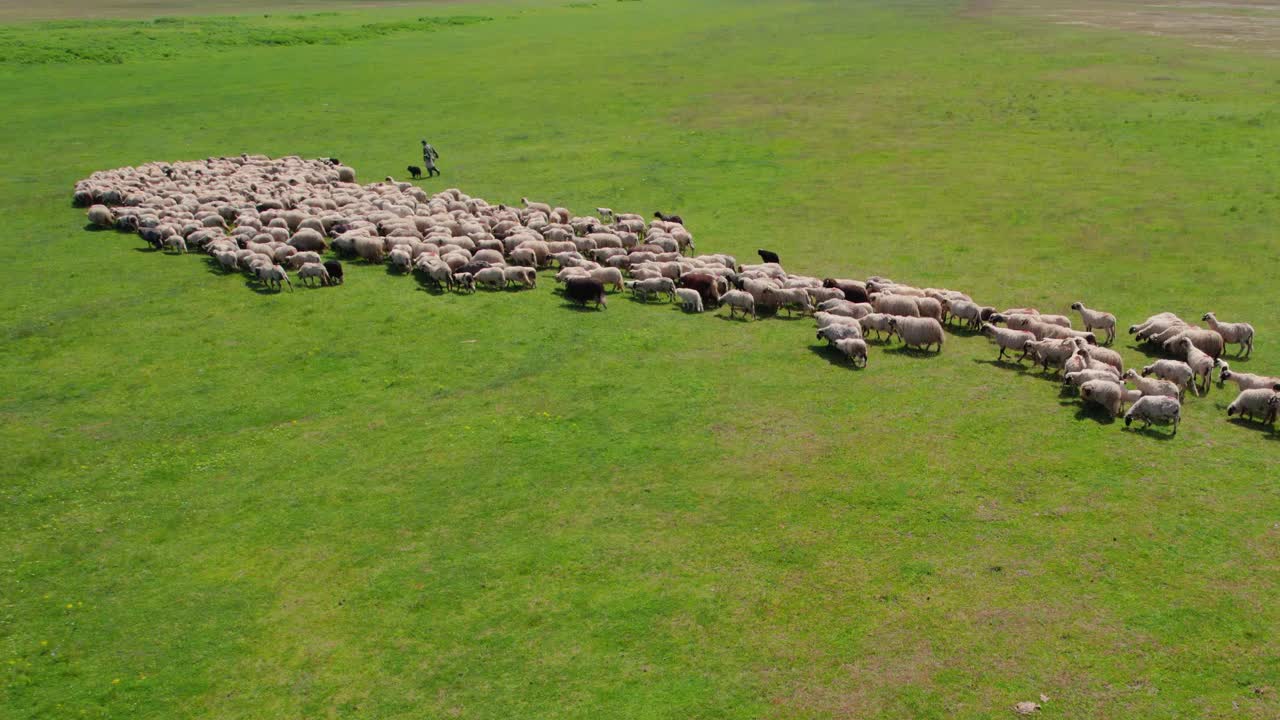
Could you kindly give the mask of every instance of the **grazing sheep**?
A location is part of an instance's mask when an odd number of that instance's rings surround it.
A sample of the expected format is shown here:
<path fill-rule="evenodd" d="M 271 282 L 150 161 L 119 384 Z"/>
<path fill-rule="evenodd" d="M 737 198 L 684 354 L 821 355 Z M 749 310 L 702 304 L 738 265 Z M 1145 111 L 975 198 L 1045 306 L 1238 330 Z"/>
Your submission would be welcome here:
<path fill-rule="evenodd" d="M 474 275 L 474 282 L 479 286 L 495 290 L 500 290 L 506 287 L 507 282 L 503 267 L 488 267 L 478 270 Z"/>
<path fill-rule="evenodd" d="M 1046 372 L 1052 364 L 1056 370 L 1060 371 L 1066 360 L 1074 354 L 1076 349 L 1072 342 L 1055 339 L 1027 341 L 1024 346 L 1024 354 L 1018 359 L 1019 363 L 1029 355 L 1033 357 L 1035 363 L 1040 365 Z"/>
<path fill-rule="evenodd" d="M 1223 338 L 1224 344 L 1239 344 L 1242 357 L 1247 357 L 1251 354 L 1253 347 L 1254 327 L 1246 322 L 1222 323 L 1217 320 L 1214 312 L 1207 312 L 1202 316 L 1202 320 L 1208 323 L 1209 327 Z"/>
<path fill-rule="evenodd" d="M 1182 340 L 1189 340 L 1195 347 L 1215 360 L 1222 354 L 1224 347 L 1223 337 L 1215 331 L 1201 328 L 1189 328 L 1163 341 L 1163 346 L 1166 351 L 1176 353 L 1185 352 L 1178 347 Z"/>
<path fill-rule="evenodd" d="M 756 319 L 755 300 L 751 294 L 743 290 L 730 290 L 721 296 L 721 303 L 730 307 L 729 317 L 732 318 L 737 312 L 741 312 L 744 320 L 749 312 L 753 320 Z"/>
<path fill-rule="evenodd" d="M 1235 382 L 1240 390 L 1253 389 L 1265 389 L 1280 390 L 1280 378 L 1233 371 L 1226 361 L 1217 361 L 1220 366 L 1219 381 L 1220 386 L 1228 380 Z"/>
<path fill-rule="evenodd" d="M 882 313 L 870 313 L 858 319 L 864 334 L 873 330 L 876 334 L 876 339 L 880 340 L 882 334 L 886 335 L 891 338 L 893 334 L 893 329 L 890 321 L 892 320 L 894 316 Z"/>
<path fill-rule="evenodd" d="M 257 267 L 256 272 L 258 280 L 269 287 L 274 287 L 278 290 L 282 290 L 282 283 L 288 284 L 291 292 L 293 291 L 293 287 L 288 275 L 284 268 L 278 265 L 270 264 L 265 264 Z"/>
<path fill-rule="evenodd" d="M 861 327 L 858 319 L 842 315 L 818 311 L 814 315 L 815 323 L 816 327 L 821 328 L 833 325 L 840 324 L 854 325 Z"/>
<path fill-rule="evenodd" d="M 397 246 L 387 255 L 392 268 L 399 272 L 406 273 L 411 272 L 413 265 L 413 259 L 410 251 L 401 246 Z"/>
<path fill-rule="evenodd" d="M 606 309 L 607 305 L 604 284 L 593 278 L 574 277 L 567 280 L 563 294 L 575 303 L 584 306 L 589 302 L 593 302 L 597 309 Z"/>
<path fill-rule="evenodd" d="M 303 265 L 321 263 L 321 257 L 318 253 L 312 252 L 300 252 L 294 251 L 294 253 L 285 258 L 283 263 L 287 269 L 298 271 Z M 276 258 L 278 262 L 280 258 Z"/>
<path fill-rule="evenodd" d="M 866 367 L 868 359 L 868 347 L 864 339 L 850 337 L 838 339 L 834 342 L 834 346 L 852 362 L 855 367 Z"/>
<path fill-rule="evenodd" d="M 1114 340 L 1116 324 L 1117 324 L 1114 314 L 1090 309 L 1078 301 L 1071 304 L 1071 309 L 1076 310 L 1081 315 L 1085 331 L 1091 331 L 1097 329 L 1106 331 L 1106 340 L 1104 344 L 1111 344 Z"/>
<path fill-rule="evenodd" d="M 1143 395 L 1134 402 L 1124 417 L 1126 427 L 1130 426 L 1135 419 L 1143 422 L 1143 429 L 1149 428 L 1153 423 L 1163 425 L 1172 424 L 1172 435 L 1176 435 L 1180 418 L 1181 403 L 1175 398 L 1158 395 Z"/>
<path fill-rule="evenodd" d="M 115 217 L 111 210 L 106 205 L 97 204 L 90 207 L 87 212 L 87 217 L 90 223 L 98 227 L 105 228 L 112 228 L 115 224 Z"/>
<path fill-rule="evenodd" d="M 679 300 L 682 308 L 685 312 L 700 313 L 704 311 L 704 307 L 701 294 L 696 290 L 688 288 L 677 288 L 674 293 Z"/>
<path fill-rule="evenodd" d="M 701 272 L 680 274 L 676 285 L 698 291 L 702 296 L 705 306 L 718 306 L 720 302 L 719 281 L 717 277 L 709 273 Z"/>
<path fill-rule="evenodd" d="M 948 301 L 944 308 L 950 317 L 962 321 L 964 326 L 972 330 L 978 329 L 995 314 L 995 309 L 988 306 L 980 306 L 970 301 L 956 300 Z"/>
<path fill-rule="evenodd" d="M 1185 361 L 1193 370 L 1198 377 L 1202 379 L 1204 393 L 1207 394 L 1211 381 L 1212 371 L 1215 366 L 1216 361 L 1194 345 L 1189 337 L 1183 337 L 1175 342 L 1173 350 L 1185 353 Z"/>
<path fill-rule="evenodd" d="M 1029 332 L 998 327 L 987 321 L 981 324 L 981 332 L 996 342 L 1000 349 L 997 359 L 998 362 L 1003 360 L 1006 351 L 1022 351 L 1026 356 L 1026 343 L 1035 341 L 1035 336 Z M 1021 363 L 1021 358 L 1017 361 Z"/>
<path fill-rule="evenodd" d="M 851 338 L 862 339 L 861 325 L 857 324 L 834 324 L 818 329 L 815 335 L 815 339 L 825 339 L 829 345 L 840 339 Z"/>
<path fill-rule="evenodd" d="M 1115 382 L 1104 380 L 1090 380 L 1080 385 L 1080 397 L 1087 403 L 1096 404 L 1106 409 L 1112 418 L 1118 417 L 1122 409 L 1124 392 L 1122 386 Z"/>
<path fill-rule="evenodd" d="M 331 285 L 343 284 L 344 280 L 344 269 L 340 261 L 334 260 L 324 261 L 323 265 L 329 275 Z"/>
<path fill-rule="evenodd" d="M 1242 391 L 1232 403 L 1228 406 L 1227 413 L 1229 417 L 1238 414 L 1244 419 L 1255 420 L 1260 416 L 1262 424 L 1273 424 L 1276 418 L 1277 407 L 1280 403 L 1275 402 L 1277 394 L 1274 390 L 1262 389 L 1251 389 Z"/>
<path fill-rule="evenodd" d="M 1189 385 L 1194 395 L 1199 396 L 1199 392 L 1194 383 L 1195 372 L 1188 364 L 1182 361 L 1162 359 L 1142 368 L 1141 375 L 1145 377 L 1153 374 L 1158 378 L 1170 381 L 1180 388 L 1184 392 Z"/>
<path fill-rule="evenodd" d="M 889 322 L 891 330 L 900 337 L 906 347 L 919 347 L 926 351 L 933 345 L 937 346 L 937 353 L 941 351 L 944 338 L 944 334 L 941 324 L 934 318 L 905 317 L 893 316 Z"/>
<path fill-rule="evenodd" d="M 766 287 L 763 292 L 764 301 L 768 305 L 777 309 L 785 309 L 790 317 L 794 310 L 798 310 L 803 314 L 810 314 L 814 310 L 808 294 L 803 288 L 786 288 Z"/>
<path fill-rule="evenodd" d="M 324 237 L 320 232 L 308 227 L 301 227 L 288 239 L 288 244 L 300 251 L 324 252 L 328 246 Z"/>
<path fill-rule="evenodd" d="M 455 291 L 462 292 L 475 292 L 474 274 L 467 272 L 457 272 L 452 274 Z"/>
<path fill-rule="evenodd" d="M 186 254 L 188 250 L 186 243 L 183 237 L 179 235 L 172 235 L 164 241 L 167 249 L 176 251 L 182 254 Z"/>
<path fill-rule="evenodd" d="M 385 259 L 385 249 L 383 241 L 381 237 L 361 236 L 354 239 L 354 247 L 356 254 L 367 262 L 375 264 L 382 264 Z"/>
<path fill-rule="evenodd" d="M 322 286 L 328 286 L 330 283 L 330 275 L 324 266 L 315 262 L 302 265 L 298 270 L 298 275 L 303 285 L 311 285 L 307 281 L 308 279 L 315 278 L 319 280 Z"/>
<path fill-rule="evenodd" d="M 1147 378 L 1140 375 L 1131 368 L 1122 375 L 1122 381 L 1131 383 L 1145 396 L 1162 396 L 1182 400 L 1184 396 L 1184 390 L 1174 383 L 1167 380 Z"/>
<path fill-rule="evenodd" d="M 647 302 L 649 295 L 667 295 L 669 302 L 674 302 L 675 294 L 675 286 L 674 281 L 669 278 L 661 277 L 636 281 L 632 287 L 634 295 Z"/>

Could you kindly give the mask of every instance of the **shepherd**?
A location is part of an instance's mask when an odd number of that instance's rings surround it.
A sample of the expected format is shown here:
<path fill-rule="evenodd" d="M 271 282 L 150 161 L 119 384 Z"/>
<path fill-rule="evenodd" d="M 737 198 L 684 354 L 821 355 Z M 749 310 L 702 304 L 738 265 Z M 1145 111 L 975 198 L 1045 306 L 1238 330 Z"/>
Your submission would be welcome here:
<path fill-rule="evenodd" d="M 437 168 L 435 162 L 439 157 L 438 153 L 433 146 L 428 143 L 426 139 L 421 140 L 423 161 L 429 178 L 441 174 Z"/>

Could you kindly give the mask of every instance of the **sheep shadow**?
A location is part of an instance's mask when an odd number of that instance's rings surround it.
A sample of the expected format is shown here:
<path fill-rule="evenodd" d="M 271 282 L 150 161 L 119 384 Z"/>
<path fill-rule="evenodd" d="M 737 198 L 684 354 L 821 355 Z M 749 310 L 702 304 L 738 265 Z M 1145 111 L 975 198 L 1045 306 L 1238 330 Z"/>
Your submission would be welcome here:
<path fill-rule="evenodd" d="M 747 315 L 739 314 L 731 317 L 729 314 L 713 313 L 708 314 L 722 321 L 731 321 L 735 323 L 748 322 L 753 322 L 759 319 L 758 318 L 754 319 Z"/>
<path fill-rule="evenodd" d="M 1131 343 L 1127 348 L 1150 359 L 1159 359 L 1176 358 L 1176 355 L 1170 353 L 1164 350 L 1161 346 L 1148 343 Z"/>
<path fill-rule="evenodd" d="M 1169 441 L 1176 438 L 1176 434 L 1170 432 L 1170 428 L 1159 429 L 1162 427 L 1154 424 L 1150 427 L 1126 426 L 1121 428 L 1122 432 L 1158 441 Z"/>
<path fill-rule="evenodd" d="M 810 352 L 826 360 L 829 364 L 846 369 L 855 370 L 861 370 L 863 368 L 854 364 L 849 358 L 832 346 L 820 344 L 816 344 L 808 346 Z"/>
<path fill-rule="evenodd" d="M 254 292 L 260 295 L 264 295 L 273 296 L 285 291 L 283 288 L 278 289 L 274 289 L 269 286 L 254 279 L 246 279 L 244 283 L 245 287 Z"/>
<path fill-rule="evenodd" d="M 1106 409 L 1101 406 L 1094 403 L 1081 403 L 1074 401 L 1060 401 L 1059 404 L 1064 407 L 1073 406 L 1077 406 L 1077 410 L 1073 417 L 1078 420 L 1094 420 L 1099 424 L 1107 425 L 1114 424 L 1117 419 L 1111 415 Z"/>
<path fill-rule="evenodd" d="M 134 252 L 138 252 L 150 254 L 164 252 L 159 248 L 154 247 L 149 245 L 144 247 L 137 247 L 131 248 Z"/>
<path fill-rule="evenodd" d="M 597 307 L 593 304 L 581 304 L 571 301 L 565 301 L 561 307 L 565 309 L 577 312 L 589 312 L 593 313 L 599 311 L 604 311 L 606 307 Z"/>
<path fill-rule="evenodd" d="M 1023 374 L 1027 373 L 1030 369 L 1029 367 L 1013 361 L 993 359 L 991 360 L 973 359 L 972 363 L 988 365 L 995 368 L 1011 370 L 1015 370 Z"/>
<path fill-rule="evenodd" d="M 958 337 L 969 338 L 982 334 L 980 330 L 976 330 L 960 326 L 945 325 L 944 328 L 949 334 L 954 335 Z"/>
<path fill-rule="evenodd" d="M 889 354 L 918 359 L 929 359 L 937 357 L 941 355 L 941 351 L 928 351 L 921 349 L 903 345 L 895 348 L 885 348 L 884 353 Z"/>
<path fill-rule="evenodd" d="M 1277 439 L 1275 430 L 1273 426 L 1258 420 L 1251 420 L 1240 417 L 1229 417 L 1226 421 L 1230 424 L 1239 427 L 1265 433 L 1273 439 Z"/>

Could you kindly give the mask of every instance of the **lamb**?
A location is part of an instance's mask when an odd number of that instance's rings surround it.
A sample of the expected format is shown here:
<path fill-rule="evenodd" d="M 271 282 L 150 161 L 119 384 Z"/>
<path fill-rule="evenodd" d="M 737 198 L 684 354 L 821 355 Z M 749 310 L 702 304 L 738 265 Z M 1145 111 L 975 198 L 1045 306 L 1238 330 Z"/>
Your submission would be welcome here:
<path fill-rule="evenodd" d="M 1265 389 L 1251 389 L 1242 391 L 1232 403 L 1228 406 L 1227 413 L 1229 417 L 1238 414 L 1243 418 L 1254 420 L 1261 416 L 1263 424 L 1273 424 L 1276 418 L 1277 408 L 1280 403 L 1276 401 L 1277 395 L 1276 391 Z"/>
<path fill-rule="evenodd" d="M 1175 342 L 1174 349 L 1186 353 L 1186 362 L 1193 370 L 1198 377 L 1202 378 L 1203 388 L 1207 395 L 1210 386 L 1212 371 L 1215 366 L 1216 361 L 1194 345 L 1189 337 L 1184 337 Z"/>
<path fill-rule="evenodd" d="M 566 281 L 564 292 L 565 296 L 575 303 L 584 306 L 589 302 L 593 302 L 597 309 L 605 309 L 607 305 L 604 284 L 593 278 L 587 278 L 573 277 Z"/>
<path fill-rule="evenodd" d="M 848 338 L 853 338 L 862 339 L 861 329 L 860 325 L 854 325 L 839 324 L 828 326 L 820 329 L 816 332 L 815 339 L 826 339 L 829 345 L 833 344 L 838 340 Z"/>
<path fill-rule="evenodd" d="M 678 288 L 674 291 L 677 298 L 679 298 L 682 309 L 686 312 L 700 313 L 704 311 L 704 307 L 701 294 L 697 290 L 688 288 Z"/>
<path fill-rule="evenodd" d="M 1199 396 L 1199 392 L 1194 383 L 1195 372 L 1187 363 L 1180 361 L 1163 359 L 1142 368 L 1141 374 L 1145 377 L 1153 374 L 1158 378 L 1170 381 L 1179 387 L 1184 393 L 1189 384 L 1195 396 Z"/>
<path fill-rule="evenodd" d="M 744 319 L 749 312 L 752 318 L 756 320 L 755 301 L 751 294 L 742 290 L 731 290 L 721 296 L 721 304 L 729 306 L 730 310 L 729 318 L 732 318 L 737 312 L 741 312 Z"/>
<path fill-rule="evenodd" d="M 942 326 L 935 318 L 900 317 L 894 316 L 889 319 L 889 325 L 892 331 L 901 337 L 905 347 L 918 347 L 927 351 L 931 345 L 937 345 L 937 352 L 941 352 L 944 336 Z"/>
<path fill-rule="evenodd" d="M 96 204 L 90 207 L 87 212 L 87 218 L 91 224 L 101 228 L 110 228 L 114 227 L 115 221 L 115 217 L 111 210 L 106 205 Z"/>
<path fill-rule="evenodd" d="M 329 275 L 331 285 L 343 284 L 344 278 L 344 270 L 340 261 L 334 260 L 324 261 L 323 265 Z"/>
<path fill-rule="evenodd" d="M 1035 341 L 1035 336 L 1031 333 L 1024 331 L 997 327 L 989 322 L 984 322 L 981 326 L 981 332 L 996 342 L 1000 349 L 996 362 L 1002 361 L 1006 351 L 1023 351 L 1025 358 L 1026 343 Z"/>
<path fill-rule="evenodd" d="M 1251 353 L 1253 348 L 1254 328 L 1248 323 L 1241 322 L 1229 323 L 1222 323 L 1217 320 L 1214 312 L 1206 312 L 1201 319 L 1209 324 L 1209 328 L 1221 335 L 1225 344 L 1239 344 L 1241 357 L 1248 357 Z"/>
<path fill-rule="evenodd" d="M 1111 344 L 1114 340 L 1116 324 L 1116 319 L 1114 315 L 1106 312 L 1089 309 L 1080 301 L 1072 303 L 1070 307 L 1080 313 L 1086 331 L 1091 331 L 1095 329 L 1106 331 L 1107 336 L 1104 344 Z"/>
<path fill-rule="evenodd" d="M 1184 396 L 1184 390 L 1174 383 L 1164 379 L 1151 379 L 1140 376 L 1135 370 L 1129 369 L 1122 377 L 1122 381 L 1131 383 L 1145 396 L 1160 396 L 1182 400 Z"/>
<path fill-rule="evenodd" d="M 1130 426 L 1134 419 L 1144 422 L 1143 429 L 1149 428 L 1153 423 L 1163 425 L 1172 424 L 1172 435 L 1176 435 L 1180 418 L 1181 403 L 1175 398 L 1158 395 L 1144 395 L 1135 401 L 1124 417 L 1126 427 Z"/>
<path fill-rule="evenodd" d="M 1091 380 L 1080 385 L 1080 396 L 1088 403 L 1096 404 L 1106 409 L 1112 418 L 1119 416 L 1123 405 L 1123 388 L 1118 383 L 1106 380 Z"/>
<path fill-rule="evenodd" d="M 834 342 L 834 346 L 852 362 L 855 367 L 866 367 L 868 358 L 868 347 L 866 343 L 863 339 L 850 337 L 838 339 Z M 859 359 L 861 362 L 859 366 Z"/>
<path fill-rule="evenodd" d="M 305 286 L 310 284 L 306 280 L 313 278 L 317 278 L 322 286 L 328 286 L 330 283 L 330 277 L 328 272 L 324 266 L 318 263 L 313 262 L 302 265 L 298 270 L 298 275 L 301 281 Z"/>
<path fill-rule="evenodd" d="M 1280 378 L 1247 373 L 1242 373 L 1231 370 L 1227 362 L 1223 361 L 1217 361 L 1221 368 L 1219 375 L 1219 386 L 1223 385 L 1227 379 L 1235 382 L 1240 390 L 1253 389 L 1270 389 L 1280 391 Z"/>

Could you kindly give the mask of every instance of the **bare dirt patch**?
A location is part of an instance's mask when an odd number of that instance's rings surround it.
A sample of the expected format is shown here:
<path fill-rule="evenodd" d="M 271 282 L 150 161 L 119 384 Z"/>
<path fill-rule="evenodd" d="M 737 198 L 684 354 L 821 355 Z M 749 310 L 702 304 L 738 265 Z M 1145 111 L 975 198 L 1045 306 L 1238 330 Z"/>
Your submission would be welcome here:
<path fill-rule="evenodd" d="M 1011 0 L 971 0 L 962 12 L 965 17 L 1020 16 L 1037 18 L 1054 24 L 1128 32 L 1181 39 L 1195 46 L 1219 48 L 1236 48 L 1268 54 L 1280 54 L 1280 1 L 1234 0 L 1218 2 L 1191 0 L 1154 0 L 1150 1 L 1122 0 L 1034 0 L 1016 3 Z"/>

